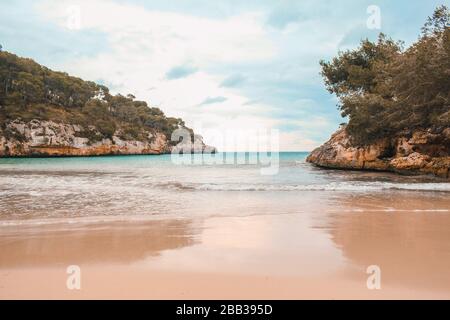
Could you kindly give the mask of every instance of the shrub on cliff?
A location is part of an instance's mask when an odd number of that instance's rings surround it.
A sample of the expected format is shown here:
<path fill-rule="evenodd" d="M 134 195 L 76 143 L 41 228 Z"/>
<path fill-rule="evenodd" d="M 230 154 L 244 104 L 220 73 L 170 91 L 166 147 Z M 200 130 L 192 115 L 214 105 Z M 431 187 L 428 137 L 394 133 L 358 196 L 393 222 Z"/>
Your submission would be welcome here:
<path fill-rule="evenodd" d="M 322 73 L 328 90 L 339 98 L 339 107 L 343 116 L 349 119 L 347 129 L 357 144 L 369 143 L 375 139 L 392 135 L 404 129 L 427 128 L 441 128 L 450 126 L 450 10 L 445 6 L 439 6 L 427 21 L 417 42 L 405 50 L 402 42 L 396 42 L 381 33 L 376 43 L 365 39 L 356 50 L 341 52 L 330 62 L 321 61 Z"/>

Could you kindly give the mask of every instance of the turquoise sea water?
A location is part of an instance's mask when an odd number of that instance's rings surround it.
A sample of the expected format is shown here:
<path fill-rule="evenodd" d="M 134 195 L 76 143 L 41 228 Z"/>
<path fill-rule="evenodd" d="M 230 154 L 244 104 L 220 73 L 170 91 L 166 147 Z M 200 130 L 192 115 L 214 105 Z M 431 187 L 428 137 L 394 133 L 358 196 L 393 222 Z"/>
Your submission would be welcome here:
<path fill-rule="evenodd" d="M 353 196 L 375 196 L 394 192 L 412 193 L 445 199 L 450 193 L 450 184 L 430 177 L 404 177 L 387 173 L 359 172 L 319 169 L 305 162 L 308 152 L 286 152 L 279 154 L 278 159 L 260 155 L 259 161 L 251 163 L 251 159 L 258 159 L 257 154 L 239 153 L 220 153 L 215 155 L 215 163 L 201 161 L 201 155 L 196 155 L 191 163 L 176 164 L 170 155 L 54 158 L 36 158 L 0 159 L 0 222 L 5 223 L 20 223 L 52 219 L 117 217 L 154 218 L 171 216 L 175 217 L 230 214 L 241 215 L 264 214 L 264 202 L 280 203 L 280 214 L 296 210 L 305 210 L 317 203 L 332 203 L 335 199 Z M 277 169 L 271 174 L 264 174 L 261 169 L 270 167 Z M 443 211 L 449 208 L 436 208 Z"/>

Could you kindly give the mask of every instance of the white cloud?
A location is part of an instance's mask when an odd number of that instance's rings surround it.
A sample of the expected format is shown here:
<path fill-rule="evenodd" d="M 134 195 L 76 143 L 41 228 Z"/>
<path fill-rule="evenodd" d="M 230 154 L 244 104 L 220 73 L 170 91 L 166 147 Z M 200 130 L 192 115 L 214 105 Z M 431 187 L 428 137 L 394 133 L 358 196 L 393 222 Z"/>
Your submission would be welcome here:
<path fill-rule="evenodd" d="M 271 42 L 266 36 L 263 26 L 263 15 L 258 13 L 246 13 L 219 20 L 193 16 L 184 14 L 160 11 L 149 11 L 142 7 L 131 5 L 125 5 L 104 0 L 82 1 L 47 0 L 39 8 L 43 15 L 57 23 L 62 27 L 67 27 L 67 8 L 76 5 L 80 7 L 82 29 L 96 29 L 106 33 L 109 37 L 114 52 L 123 56 L 134 55 L 130 50 L 139 51 L 140 60 L 159 59 L 154 63 L 173 66 L 174 61 L 183 62 L 187 59 L 192 59 L 196 64 L 201 65 L 213 62 L 233 62 L 269 58 L 276 52 Z"/>
<path fill-rule="evenodd" d="M 294 132 L 282 133 L 280 135 L 280 151 L 310 151 L 314 149 L 318 145 L 318 141 L 316 141 L 304 137 L 304 133 L 300 131 L 292 131 Z"/>
<path fill-rule="evenodd" d="M 81 30 L 94 30 L 103 32 L 108 39 L 109 49 L 93 57 L 84 57 L 74 61 L 67 61 L 58 68 L 78 76 L 92 80 L 104 79 L 116 92 L 133 93 L 137 98 L 147 100 L 153 105 L 159 106 L 170 116 L 182 117 L 188 124 L 199 131 L 201 127 L 223 129 L 238 126 L 272 125 L 273 120 L 258 118 L 257 113 L 266 107 L 261 105 L 243 109 L 242 105 L 249 99 L 221 86 L 224 79 L 201 70 L 217 64 L 253 62 L 268 59 L 275 55 L 275 47 L 265 32 L 262 15 L 258 13 L 246 13 L 222 19 L 212 19 L 171 12 L 151 11 L 139 6 L 118 4 L 110 1 L 96 0 L 93 1 L 46 1 L 38 7 L 39 12 L 62 28 L 67 28 L 67 8 L 76 5 L 80 6 L 81 18 Z M 178 79 L 166 79 L 167 72 L 175 67 L 185 65 L 196 66 L 199 71 Z M 219 103 L 200 106 L 208 97 L 223 97 Z"/>

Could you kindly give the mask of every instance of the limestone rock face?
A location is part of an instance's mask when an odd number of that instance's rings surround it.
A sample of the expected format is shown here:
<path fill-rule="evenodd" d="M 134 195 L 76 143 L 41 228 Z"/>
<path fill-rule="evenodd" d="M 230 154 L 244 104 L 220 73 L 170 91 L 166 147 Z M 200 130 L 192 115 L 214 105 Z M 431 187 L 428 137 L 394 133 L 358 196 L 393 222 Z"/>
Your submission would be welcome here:
<path fill-rule="evenodd" d="M 194 137 L 193 142 L 189 141 L 188 142 L 184 141 L 182 141 L 175 146 L 172 147 L 171 152 L 181 154 L 186 153 L 206 153 L 213 154 L 217 152 L 216 148 L 211 146 L 205 145 L 203 141 L 203 138 L 199 135 L 194 135 Z"/>
<path fill-rule="evenodd" d="M 156 131 L 152 132 L 146 132 L 147 139 L 143 141 L 137 140 L 125 140 L 121 137 L 121 133 L 117 131 L 111 138 L 98 140 L 91 142 L 89 138 L 85 137 L 85 129 L 77 125 L 61 123 L 50 121 L 33 120 L 26 123 L 19 120 L 15 120 L 6 124 L 3 130 L 0 127 L 0 157 L 55 156 L 85 156 L 108 155 L 154 154 L 158 154 L 171 153 L 172 147 L 164 134 Z M 202 141 L 198 143 L 202 151 L 208 148 Z M 95 128 L 88 128 L 93 135 L 96 135 Z"/>
<path fill-rule="evenodd" d="M 405 174 L 433 174 L 437 176 L 449 179 L 450 157 L 450 128 L 446 128 L 437 133 L 430 130 L 419 130 L 412 132 L 404 132 L 392 138 L 381 139 L 367 146 L 356 146 L 352 144 L 351 138 L 344 127 L 338 130 L 325 144 L 311 152 L 306 161 L 322 167 L 341 169 L 367 170 L 390 171 Z"/>

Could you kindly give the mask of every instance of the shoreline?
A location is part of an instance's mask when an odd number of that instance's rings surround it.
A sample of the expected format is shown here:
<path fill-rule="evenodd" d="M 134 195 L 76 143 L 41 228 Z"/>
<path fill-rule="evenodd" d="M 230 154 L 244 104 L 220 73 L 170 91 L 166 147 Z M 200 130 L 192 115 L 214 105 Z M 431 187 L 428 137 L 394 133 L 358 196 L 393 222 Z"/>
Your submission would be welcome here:
<path fill-rule="evenodd" d="M 448 178 L 443 177 L 435 175 L 431 173 L 428 173 L 412 170 L 411 171 L 407 170 L 403 171 L 399 170 L 400 171 L 386 169 L 364 168 L 348 168 L 336 166 L 328 165 L 323 165 L 306 161 L 313 166 L 320 169 L 325 170 L 334 170 L 346 172 L 356 172 L 379 173 L 388 173 L 400 176 L 409 177 L 414 177 L 428 179 L 433 179 L 437 181 L 449 182 L 450 177 Z"/>
<path fill-rule="evenodd" d="M 168 152 L 156 153 L 111 153 L 99 154 L 81 155 L 83 154 L 77 155 L 60 155 L 56 154 L 52 155 L 30 155 L 8 156 L 0 155 L 0 159 L 44 159 L 49 158 L 47 159 L 58 158 L 89 158 L 102 157 L 133 156 L 154 156 L 169 155 L 173 152 L 167 151 Z M 215 154 L 221 152 L 192 152 L 188 154 Z"/>
<path fill-rule="evenodd" d="M 167 153 L 139 153 L 133 154 L 135 153 L 127 154 L 114 154 L 108 153 L 108 154 L 86 155 L 38 155 L 18 156 L 0 156 L 0 159 L 42 159 L 65 158 L 86 158 L 107 157 L 130 156 L 157 156 L 171 154 L 170 152 L 165 152 Z"/>

